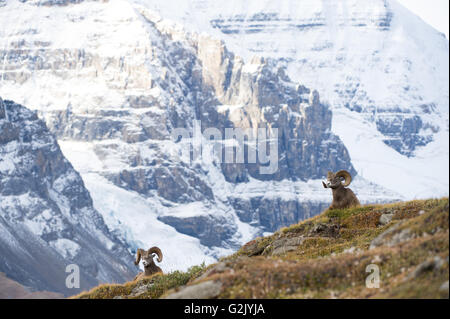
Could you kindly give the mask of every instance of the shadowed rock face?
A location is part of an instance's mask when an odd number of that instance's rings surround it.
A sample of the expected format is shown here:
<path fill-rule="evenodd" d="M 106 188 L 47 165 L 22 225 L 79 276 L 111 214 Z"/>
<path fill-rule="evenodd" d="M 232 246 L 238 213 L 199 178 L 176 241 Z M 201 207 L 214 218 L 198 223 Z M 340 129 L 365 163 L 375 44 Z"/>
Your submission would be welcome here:
<path fill-rule="evenodd" d="M 4 104 L 2 99 L 0 97 L 0 119 L 4 119 L 6 115 L 5 108 Z"/>
<path fill-rule="evenodd" d="M 439 131 L 449 131 L 446 122 L 437 121 L 437 117 L 448 118 L 448 40 L 439 32 L 427 25 L 416 16 L 394 1 L 383 0 L 367 1 L 345 1 L 333 2 L 306 0 L 300 3 L 288 0 L 275 4 L 268 0 L 250 0 L 245 3 L 225 2 L 220 4 L 214 1 L 191 0 L 181 13 L 172 11 L 170 0 L 160 10 L 162 14 L 179 21 L 188 21 L 203 31 L 221 32 L 221 39 L 238 53 L 248 59 L 253 54 L 276 58 L 287 64 L 291 77 L 317 89 L 326 100 L 333 101 L 333 108 L 345 107 L 353 112 L 353 116 L 374 124 L 382 136 L 383 142 L 404 156 L 413 157 L 414 151 L 431 142 Z M 394 35 L 401 30 L 408 30 L 400 43 Z M 418 67 L 427 71 L 428 78 L 417 72 Z M 414 50 L 418 41 L 424 44 L 422 50 Z"/>
<path fill-rule="evenodd" d="M 216 217 L 213 213 L 206 216 L 197 216 L 182 218 L 178 218 L 175 216 L 165 216 L 159 217 L 160 220 L 174 227 L 179 232 L 199 238 L 201 243 L 207 246 L 215 246 L 219 247 L 231 239 L 236 230 L 233 224 L 220 215 Z"/>
<path fill-rule="evenodd" d="M 295 222 L 303 220 L 315 215 L 317 210 L 322 211 L 329 206 L 325 203 L 299 202 L 295 200 L 285 200 L 278 198 L 273 199 L 256 196 L 249 199 L 237 198 L 231 199 L 231 203 L 241 221 L 257 224 L 263 226 L 265 231 L 273 232 L 279 229 L 279 228 L 289 226 Z"/>
<path fill-rule="evenodd" d="M 92 206 L 92 200 L 81 178 L 61 152 L 55 138 L 48 130 L 44 122 L 39 119 L 35 113 L 11 101 L 4 101 L 1 105 L 2 114 L 7 116 L 0 117 L 0 253 L 0 270 L 10 278 L 33 289 L 54 291 L 69 295 L 96 285 L 100 282 L 123 282 L 133 277 L 138 270 L 132 265 L 132 257 L 122 242 L 109 232 L 102 218 Z M 75 263 L 80 267 L 80 289 L 67 289 L 66 284 L 66 265 Z"/>
<path fill-rule="evenodd" d="M 321 103 L 318 92 L 292 82 L 286 74 L 284 69 L 280 67 L 272 60 L 255 57 L 250 63 L 244 64 L 241 58 L 228 51 L 222 42 L 200 38 L 198 45 L 198 56 L 203 70 L 202 85 L 211 88 L 221 105 L 236 105 L 240 107 L 223 109 L 207 104 L 200 104 L 198 113 L 204 127 L 216 127 L 223 130 L 227 127 L 246 129 L 266 128 L 269 136 L 270 127 L 278 129 L 278 168 L 274 174 L 260 174 L 261 163 L 249 164 L 247 157 L 245 165 L 231 164 L 222 164 L 222 171 L 228 181 L 235 183 L 246 182 L 248 175 L 261 180 L 281 180 L 285 179 L 304 180 L 326 176 L 326 167 L 346 167 L 355 174 L 347 150 L 338 137 L 331 133 L 331 111 L 326 104 Z M 244 146 L 246 155 L 249 147 Z M 218 111 L 218 115 L 210 116 Z"/>

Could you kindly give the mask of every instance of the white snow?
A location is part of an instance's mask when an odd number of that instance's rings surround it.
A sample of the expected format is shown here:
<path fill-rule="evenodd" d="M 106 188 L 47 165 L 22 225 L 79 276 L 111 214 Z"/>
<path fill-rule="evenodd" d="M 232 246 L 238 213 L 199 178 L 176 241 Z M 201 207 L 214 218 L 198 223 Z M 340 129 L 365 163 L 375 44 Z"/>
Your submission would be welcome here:
<path fill-rule="evenodd" d="M 49 242 L 50 246 L 52 247 L 61 255 L 66 259 L 71 259 L 75 258 L 79 251 L 81 247 L 75 242 L 71 240 L 64 238 L 59 238 L 59 239 L 52 241 Z"/>
<path fill-rule="evenodd" d="M 434 136 L 436 140 L 419 150 L 415 157 L 409 158 L 400 154 L 382 142 L 382 136 L 376 129 L 374 124 L 363 120 L 347 109 L 342 108 L 334 110 L 333 123 L 333 130 L 343 141 L 349 151 L 352 162 L 359 174 L 366 179 L 382 185 L 387 185 L 391 190 L 399 193 L 407 199 L 430 198 L 437 198 L 448 195 L 449 185 L 449 147 L 448 132 L 442 132 Z"/>
<path fill-rule="evenodd" d="M 167 216 L 175 216 L 181 218 L 185 218 L 202 216 L 206 216 L 210 215 L 211 211 L 210 207 L 205 206 L 205 204 L 201 202 L 193 202 L 183 205 L 179 205 L 173 208 L 162 214 L 162 215 Z"/>

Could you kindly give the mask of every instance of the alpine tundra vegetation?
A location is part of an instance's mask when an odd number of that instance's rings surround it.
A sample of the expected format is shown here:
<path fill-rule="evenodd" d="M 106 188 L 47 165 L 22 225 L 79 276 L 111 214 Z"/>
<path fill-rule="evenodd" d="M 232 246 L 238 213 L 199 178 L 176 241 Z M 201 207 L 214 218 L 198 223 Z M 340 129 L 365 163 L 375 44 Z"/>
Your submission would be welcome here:
<path fill-rule="evenodd" d="M 419 200 L 381 205 L 366 205 L 351 208 L 326 210 L 314 217 L 281 229 L 272 235 L 255 239 L 242 246 L 239 251 L 208 266 L 200 265 L 183 272 L 177 271 L 165 274 L 156 274 L 149 278 L 121 285 L 103 285 L 73 298 L 288 298 L 449 298 L 449 198 L 441 199 Z M 367 270 L 375 266 L 379 271 L 379 284 L 377 289 L 367 285 L 366 280 L 370 274 Z M 388 223 L 381 222 L 385 215 L 392 217 Z"/>

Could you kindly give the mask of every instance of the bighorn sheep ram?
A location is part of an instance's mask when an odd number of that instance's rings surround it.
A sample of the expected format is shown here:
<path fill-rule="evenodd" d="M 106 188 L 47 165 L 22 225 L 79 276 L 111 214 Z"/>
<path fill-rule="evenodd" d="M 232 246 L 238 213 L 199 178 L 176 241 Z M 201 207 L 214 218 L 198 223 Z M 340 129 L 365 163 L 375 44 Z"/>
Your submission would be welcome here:
<path fill-rule="evenodd" d="M 328 171 L 327 177 L 327 181 L 326 183 L 322 181 L 324 188 L 331 188 L 332 190 L 333 199 L 329 209 L 337 209 L 346 208 L 354 206 L 358 206 L 361 204 L 352 190 L 346 187 L 350 184 L 352 179 L 350 173 L 344 170 L 341 170 L 335 173 Z"/>
<path fill-rule="evenodd" d="M 141 259 L 142 259 L 144 267 L 144 272 L 139 273 L 134 280 L 142 279 L 144 277 L 152 275 L 156 273 L 161 272 L 162 274 L 162 269 L 156 265 L 153 259 L 155 257 L 155 253 L 158 257 L 157 261 L 160 262 L 162 261 L 163 257 L 161 250 L 157 247 L 153 247 L 146 251 L 143 249 L 138 249 L 136 258 L 135 265 L 138 265 Z"/>

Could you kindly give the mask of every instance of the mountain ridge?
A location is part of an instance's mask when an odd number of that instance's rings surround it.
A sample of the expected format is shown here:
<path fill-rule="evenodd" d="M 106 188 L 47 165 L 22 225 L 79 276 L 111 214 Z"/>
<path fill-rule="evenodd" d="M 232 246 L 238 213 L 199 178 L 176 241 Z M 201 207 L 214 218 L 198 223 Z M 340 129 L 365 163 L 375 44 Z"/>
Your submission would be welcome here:
<path fill-rule="evenodd" d="M 81 178 L 61 152 L 55 138 L 48 130 L 44 122 L 33 112 L 11 101 L 0 99 L 0 194 L 0 249 L 1 253 L 0 268 L 9 278 L 35 290 L 45 290 L 62 293 L 67 295 L 105 281 L 123 282 L 133 277 L 137 270 L 132 264 L 133 258 L 124 243 L 110 233 L 102 218 L 92 206 L 92 200 Z M 66 287 L 66 267 L 70 264 L 76 264 L 80 270 L 80 286 L 77 290 Z"/>

